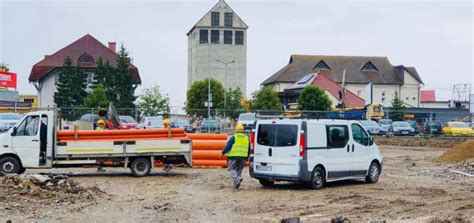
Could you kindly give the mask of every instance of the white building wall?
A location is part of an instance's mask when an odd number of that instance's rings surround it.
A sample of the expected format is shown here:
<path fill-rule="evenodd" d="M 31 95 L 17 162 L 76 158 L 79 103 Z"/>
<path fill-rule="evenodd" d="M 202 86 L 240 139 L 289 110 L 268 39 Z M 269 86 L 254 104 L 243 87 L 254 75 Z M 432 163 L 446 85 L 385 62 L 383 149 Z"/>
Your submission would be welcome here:
<path fill-rule="evenodd" d="M 415 79 L 406 71 L 404 73 L 404 83 L 401 87 L 400 94 L 400 99 L 407 104 L 413 107 L 420 107 L 419 100 L 420 83 Z"/>
<path fill-rule="evenodd" d="M 56 86 L 55 84 L 56 76 L 58 76 L 59 71 L 55 71 L 43 79 L 42 78 L 42 83 L 41 90 L 38 95 L 39 95 L 39 103 L 40 101 L 39 107 L 42 108 L 53 107 L 55 106 L 54 99 L 54 92 L 56 92 Z"/>
<path fill-rule="evenodd" d="M 400 90 L 400 86 L 396 85 L 373 85 L 373 89 L 372 96 L 374 105 L 375 104 L 380 104 L 385 107 L 389 107 L 391 105 L 391 101 L 393 100 L 395 92 L 401 91 Z M 345 86 L 347 87 L 347 89 L 359 96 L 365 100 L 366 92 L 366 84 L 349 84 Z"/>

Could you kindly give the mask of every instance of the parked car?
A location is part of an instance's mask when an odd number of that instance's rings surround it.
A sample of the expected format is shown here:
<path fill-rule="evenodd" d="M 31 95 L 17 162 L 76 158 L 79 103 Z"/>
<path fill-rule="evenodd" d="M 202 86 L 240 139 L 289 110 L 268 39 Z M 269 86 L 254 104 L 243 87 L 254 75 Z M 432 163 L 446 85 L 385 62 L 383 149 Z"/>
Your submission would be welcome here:
<path fill-rule="evenodd" d="M 138 124 L 133 117 L 129 116 L 119 116 L 120 120 L 120 129 L 136 129 L 138 126 Z"/>
<path fill-rule="evenodd" d="M 254 123 L 256 120 L 256 114 L 254 113 L 244 113 L 240 114 L 236 125 L 241 124 L 244 126 L 244 132 L 251 132 L 253 128 L 254 124 Z"/>
<path fill-rule="evenodd" d="M 143 117 L 138 125 L 138 128 L 141 129 L 152 129 L 163 128 L 163 117 L 161 116 L 145 116 L 147 117 Z"/>
<path fill-rule="evenodd" d="M 367 120 L 360 120 L 359 122 L 367 131 L 370 135 L 384 135 L 385 133 L 385 132 L 375 121 Z"/>
<path fill-rule="evenodd" d="M 393 128 L 392 123 L 394 122 L 390 119 L 380 119 L 378 123 L 379 125 L 385 133 L 387 136 L 389 133 L 393 133 Z"/>
<path fill-rule="evenodd" d="M 470 128 L 468 124 L 463 122 L 457 122 L 451 121 L 453 122 L 447 122 L 445 127 L 443 127 L 443 134 L 447 135 L 448 136 L 474 136 L 474 130 Z"/>
<path fill-rule="evenodd" d="M 196 132 L 196 128 L 195 128 L 190 124 L 188 120 L 179 118 L 175 118 L 171 120 L 171 127 L 176 128 L 184 128 L 187 133 L 192 133 Z"/>
<path fill-rule="evenodd" d="M 10 129 L 12 127 L 19 121 L 20 121 L 23 116 L 17 113 L 1 113 L 0 116 L 0 131 L 6 131 Z"/>
<path fill-rule="evenodd" d="M 407 120 L 407 121 L 414 130 L 414 134 L 417 135 L 420 133 L 420 129 L 417 122 L 414 120 Z"/>
<path fill-rule="evenodd" d="M 358 122 L 345 120 L 321 120 L 283 119 L 281 120 L 257 120 L 255 131 L 251 133 L 250 142 L 251 146 L 250 165 L 250 176 L 257 179 L 265 187 L 271 186 L 277 181 L 292 181 L 306 183 L 310 188 L 317 189 L 323 188 L 326 182 L 349 179 L 364 179 L 371 184 L 377 182 L 383 167 L 383 160 L 377 146 L 369 135 Z"/>
<path fill-rule="evenodd" d="M 438 135 L 443 134 L 442 126 L 441 122 L 437 121 L 426 121 L 423 127 L 423 133 L 425 134 L 434 135 Z"/>
<path fill-rule="evenodd" d="M 406 121 L 396 121 L 392 123 L 393 131 L 395 135 L 415 135 L 415 131 L 413 127 L 411 127 L 410 123 L 409 123 Z"/>
<path fill-rule="evenodd" d="M 201 121 L 200 132 L 203 133 L 219 133 L 221 132 L 221 128 L 217 119 L 213 118 L 204 118 L 202 122 Z"/>

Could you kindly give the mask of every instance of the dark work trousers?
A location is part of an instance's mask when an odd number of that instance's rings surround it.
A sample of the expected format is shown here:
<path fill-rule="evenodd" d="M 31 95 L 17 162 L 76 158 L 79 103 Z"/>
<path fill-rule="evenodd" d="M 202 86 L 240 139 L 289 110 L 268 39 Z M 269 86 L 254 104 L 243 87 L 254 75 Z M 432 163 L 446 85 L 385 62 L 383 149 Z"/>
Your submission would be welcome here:
<path fill-rule="evenodd" d="M 230 172 L 231 178 L 232 178 L 234 187 L 239 183 L 242 178 L 241 176 L 245 163 L 245 159 L 229 159 L 228 162 L 228 171 Z"/>

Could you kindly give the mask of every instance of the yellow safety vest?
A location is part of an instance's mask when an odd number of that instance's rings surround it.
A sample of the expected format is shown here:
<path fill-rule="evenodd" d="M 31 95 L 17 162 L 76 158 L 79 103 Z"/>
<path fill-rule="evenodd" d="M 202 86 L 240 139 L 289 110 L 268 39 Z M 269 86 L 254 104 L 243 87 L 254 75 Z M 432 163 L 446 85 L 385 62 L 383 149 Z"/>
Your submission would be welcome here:
<path fill-rule="evenodd" d="M 231 149 L 228 153 L 224 154 L 228 157 L 241 157 L 246 158 L 248 155 L 249 140 L 248 136 L 244 134 L 239 133 L 234 135 L 234 143 Z"/>

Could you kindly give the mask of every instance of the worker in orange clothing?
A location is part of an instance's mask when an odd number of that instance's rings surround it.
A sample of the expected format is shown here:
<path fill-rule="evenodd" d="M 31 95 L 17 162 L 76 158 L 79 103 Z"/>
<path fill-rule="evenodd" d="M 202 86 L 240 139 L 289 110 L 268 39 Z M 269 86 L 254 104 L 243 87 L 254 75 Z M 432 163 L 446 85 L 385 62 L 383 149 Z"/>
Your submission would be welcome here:
<path fill-rule="evenodd" d="M 172 134 L 171 133 L 171 123 L 170 119 L 167 118 L 163 120 L 163 127 L 168 130 L 168 134 L 167 132 L 168 138 L 171 138 Z M 168 172 L 169 171 L 174 168 L 172 164 L 165 164 L 164 171 Z"/>

